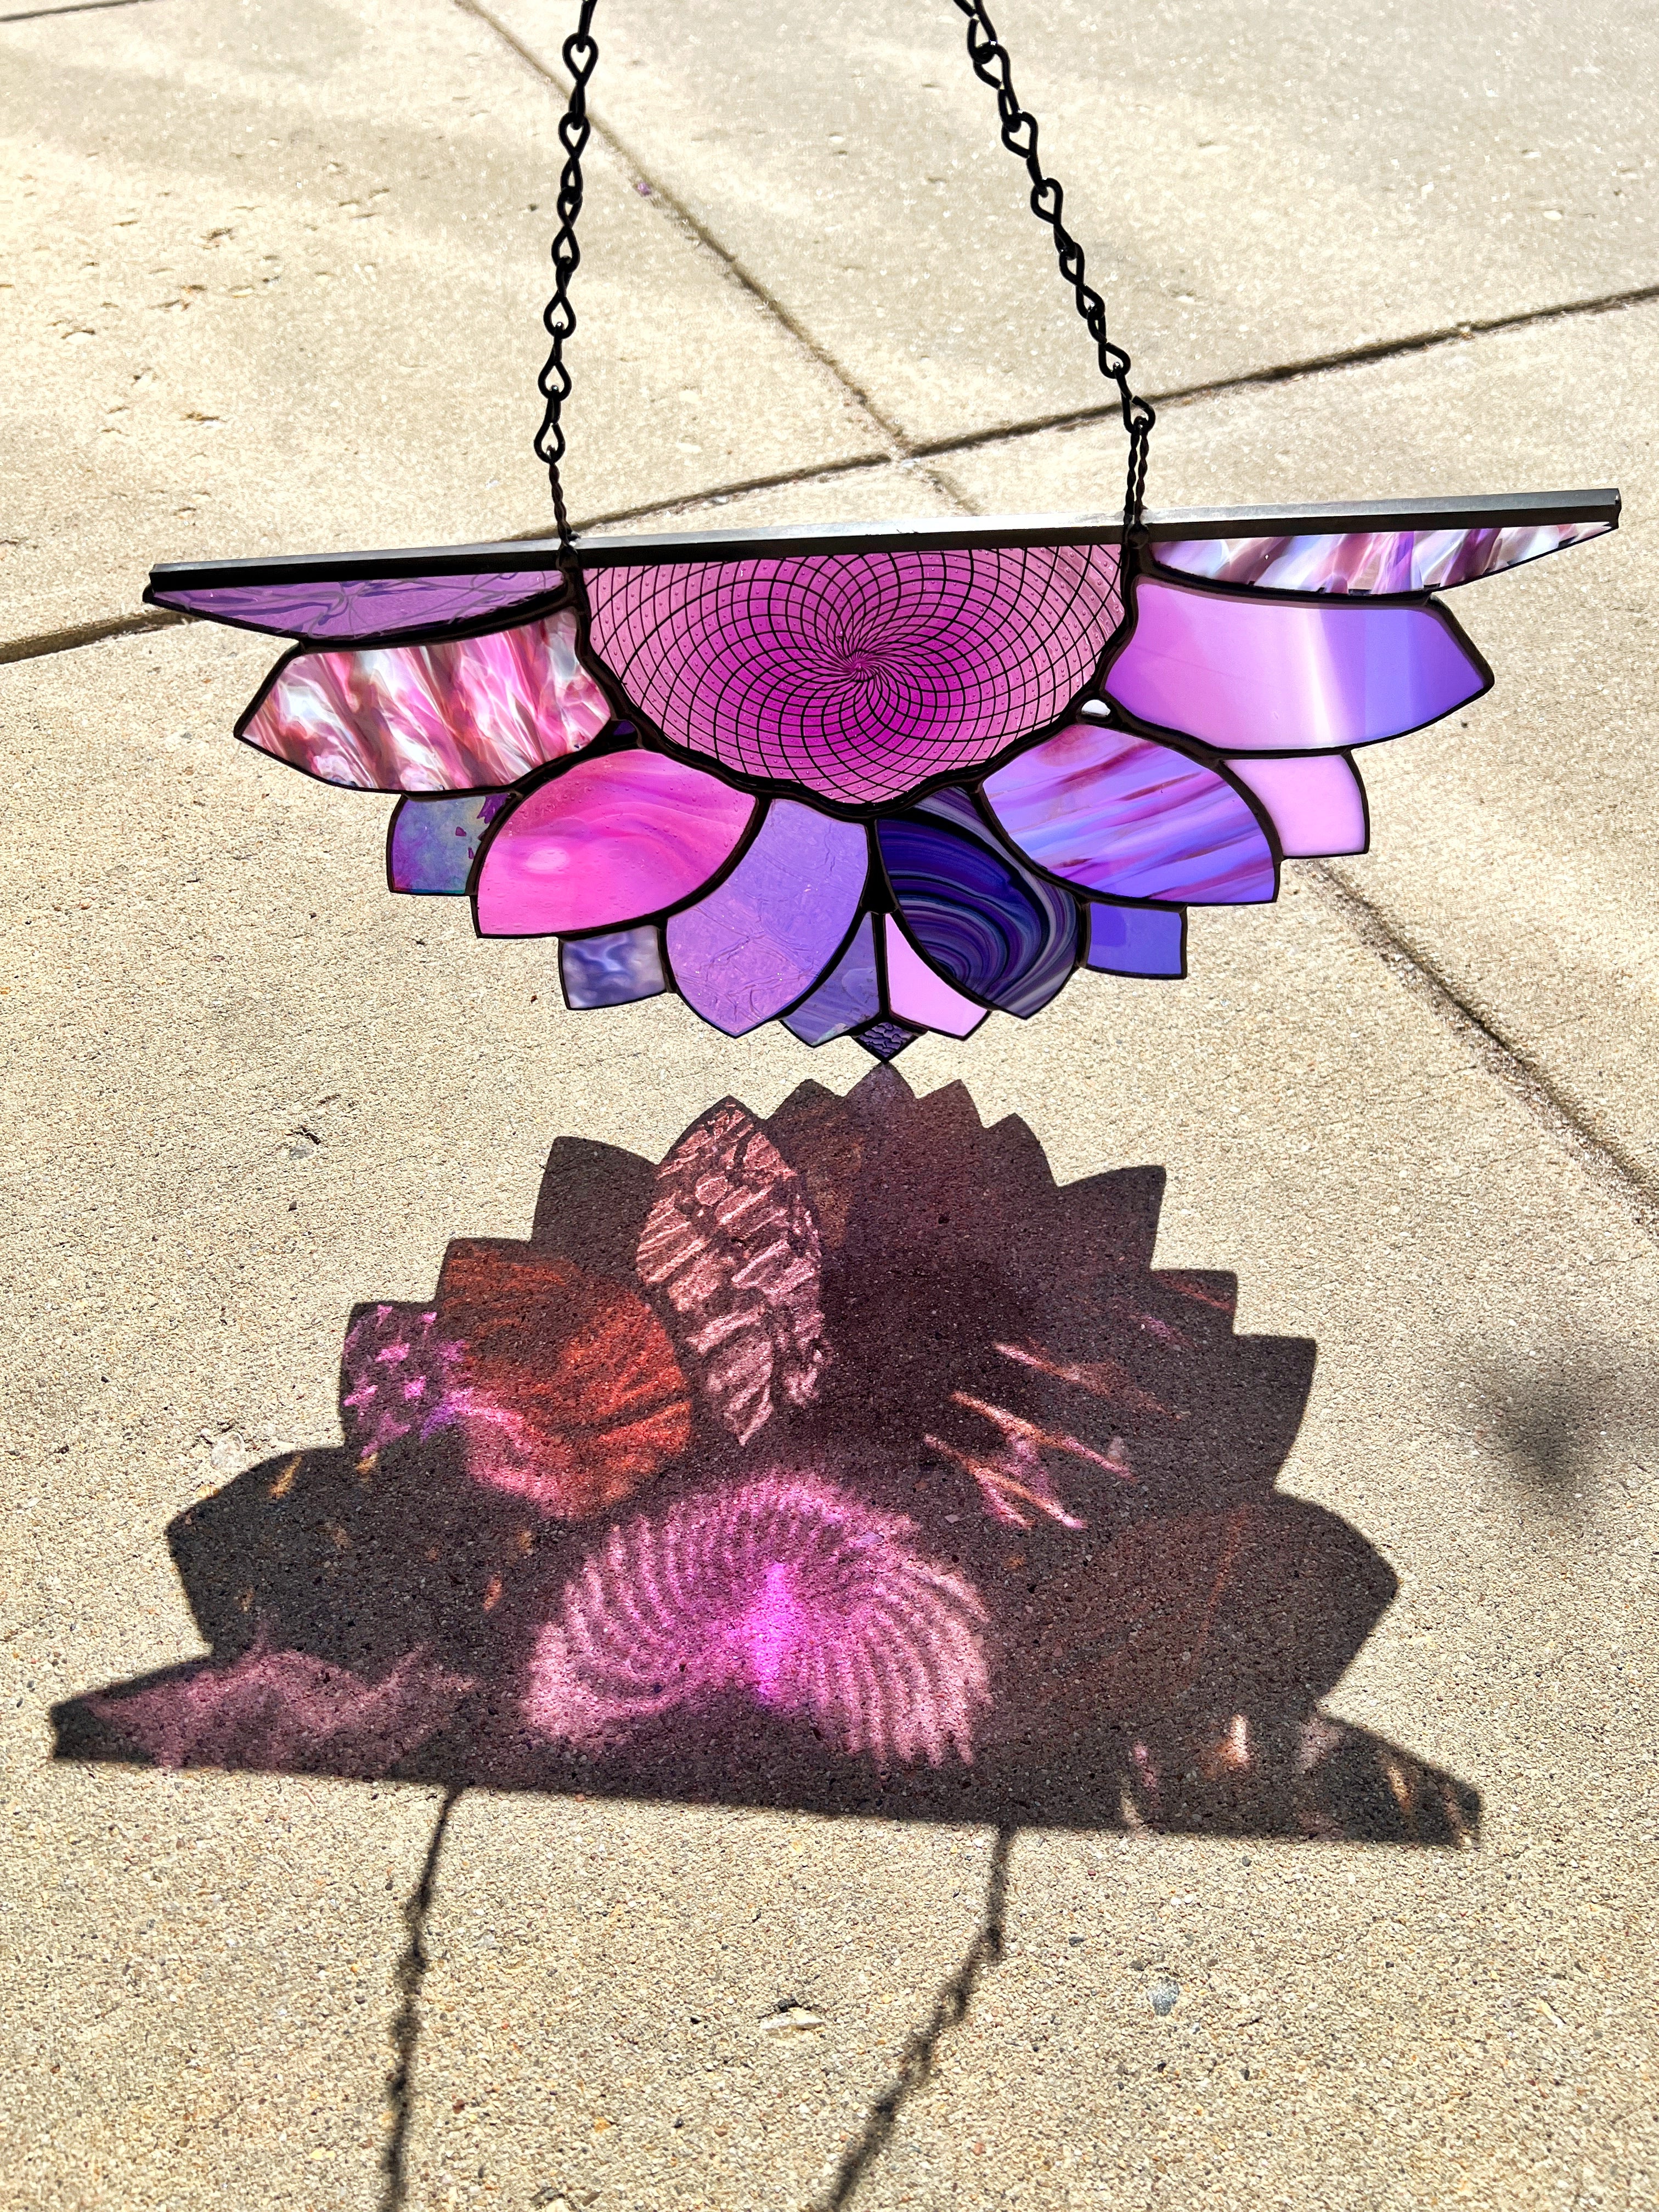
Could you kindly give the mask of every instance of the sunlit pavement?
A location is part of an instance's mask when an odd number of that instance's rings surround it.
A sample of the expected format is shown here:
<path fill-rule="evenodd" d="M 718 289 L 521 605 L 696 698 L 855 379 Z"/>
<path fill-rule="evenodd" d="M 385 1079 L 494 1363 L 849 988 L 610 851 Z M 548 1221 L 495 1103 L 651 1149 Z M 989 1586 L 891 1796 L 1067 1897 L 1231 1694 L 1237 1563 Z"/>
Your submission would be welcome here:
<path fill-rule="evenodd" d="M 386 803 L 325 791 L 230 742 L 274 653 L 230 631 L 156 625 L 138 596 L 154 559 L 467 539 L 532 531 L 546 514 L 530 450 L 565 15 L 532 0 L 395 8 L 175 0 L 6 11 L 0 707 L 11 763 L 7 1009 L 4 1866 L 7 2203 L 273 2207 L 1650 2204 L 1658 2191 L 1653 1922 L 1659 937 L 1650 508 L 1659 356 L 1658 33 L 1640 11 L 998 11 L 1116 329 L 1161 398 L 1154 506 L 1619 484 L 1626 520 L 1613 539 L 1459 592 L 1458 614 L 1498 674 L 1463 716 L 1367 765 L 1375 850 L 1289 869 L 1275 907 L 1197 915 L 1179 987 L 1084 978 L 1031 1024 L 872 1064 L 848 1043 L 811 1054 L 769 1028 L 733 1044 L 668 1000 L 577 1018 L 546 950 L 474 940 L 463 902 L 392 902 L 382 888 Z M 1122 447 L 947 0 L 871 9 L 617 2 L 598 22 L 569 483 L 578 520 L 620 527 L 1107 507 Z M 597 1756 L 570 1718 L 577 1642 L 559 1561 L 511 1468 L 471 1488 L 464 1433 L 418 1452 L 365 1440 L 341 1382 L 355 1310 L 441 1308 L 455 1242 L 518 1255 L 552 1311 L 623 1279 L 658 1194 L 657 1167 L 727 1097 L 820 1238 L 822 1340 L 830 1355 L 811 1406 L 738 1447 L 732 1421 L 665 1314 L 662 1456 L 689 1494 L 728 1451 L 752 1512 L 823 1516 L 827 1486 L 863 1481 L 930 1592 L 928 1702 L 896 1710 L 825 1692 L 817 1759 L 775 1715 L 669 1698 L 624 1757 Z M 760 1616 L 728 1626 L 754 1684 L 771 1680 Z M 872 1714 L 892 1741 L 872 1760 L 851 1747 Z"/>

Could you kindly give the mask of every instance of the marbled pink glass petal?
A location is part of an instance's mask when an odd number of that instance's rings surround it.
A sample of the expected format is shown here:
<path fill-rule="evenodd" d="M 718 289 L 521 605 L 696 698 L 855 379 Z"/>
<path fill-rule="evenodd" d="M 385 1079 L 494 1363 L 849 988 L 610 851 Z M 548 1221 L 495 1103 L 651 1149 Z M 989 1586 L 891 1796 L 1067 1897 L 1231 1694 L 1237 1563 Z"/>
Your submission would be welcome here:
<path fill-rule="evenodd" d="M 836 821 L 800 803 L 776 799 L 740 862 L 711 894 L 672 918 L 665 931 L 670 962 L 679 992 L 702 1018 L 729 1035 L 743 1035 L 800 998 L 834 957 L 858 910 L 868 869 L 868 840 L 862 826 Z"/>
<path fill-rule="evenodd" d="M 842 803 L 890 801 L 939 773 L 969 769 L 1060 714 L 1086 682 L 1121 616 L 1117 553 L 1107 547 L 898 551 L 590 569 L 593 647 L 635 702 L 672 741 L 744 775 L 788 781 Z"/>
<path fill-rule="evenodd" d="M 1125 898 L 1205 904 L 1266 902 L 1275 896 L 1276 873 L 1270 846 L 1248 803 L 1222 776 L 1170 747 L 1097 723 L 1078 723 L 1020 756 L 985 781 L 985 794 L 1012 842 L 1044 869 L 1089 889 Z"/>
<path fill-rule="evenodd" d="M 1514 527 L 1182 540 L 1152 544 L 1151 555 L 1158 564 L 1191 575 L 1276 590 L 1330 593 L 1405 593 L 1451 586 L 1498 573 L 1607 532 L 1613 526 L 1598 520 Z"/>
<path fill-rule="evenodd" d="M 240 731 L 249 744 L 327 782 L 359 789 L 416 793 L 469 790 L 510 784 L 536 767 L 580 750 L 606 726 L 613 711 L 602 688 L 578 659 L 576 617 L 561 611 L 527 625 L 448 643 L 300 653 L 286 664 Z"/>
<path fill-rule="evenodd" d="M 146 597 L 155 605 L 249 629 L 314 642 L 382 637 L 508 616 L 564 590 L 564 580 L 556 568 L 509 572 L 255 584 L 175 590 L 153 583 Z"/>
<path fill-rule="evenodd" d="M 1188 734 L 1228 751 L 1322 750 L 1374 742 L 1424 726 L 1481 693 L 1488 680 L 1443 612 L 1429 606 L 1337 598 L 1319 605 L 1240 591 L 1236 596 L 1143 576 L 1137 586 L 1135 629 L 1107 675 L 1109 696 L 1141 720 Z"/>
<path fill-rule="evenodd" d="M 972 1756 L 975 1726 L 989 1703 L 983 1602 L 967 1580 L 914 1549 L 915 1523 L 877 1509 L 816 1476 L 775 1472 L 743 1484 L 685 1498 L 660 1515 L 618 1525 L 566 1586 L 556 1616 L 537 1642 L 521 1709 L 531 1729 L 556 1741 L 598 1747 L 662 1715 L 735 1695 L 808 1724 L 833 1751 L 865 1757 L 878 1768 Z"/>
<path fill-rule="evenodd" d="M 712 776 L 657 753 L 632 750 L 580 762 L 532 792 L 496 823 L 483 856 L 475 900 L 477 927 L 485 936 L 539 935 L 605 928 L 660 911 L 688 899 L 725 863 L 749 824 L 757 802 Z"/>
<path fill-rule="evenodd" d="M 966 1037 L 987 1018 L 987 1011 L 955 990 L 915 949 L 890 915 L 885 920 L 885 945 L 889 1006 L 901 1019 L 959 1038 Z"/>
<path fill-rule="evenodd" d="M 1236 757 L 1225 764 L 1261 802 L 1273 821 L 1285 857 L 1331 856 L 1364 852 L 1368 839 L 1364 795 L 1357 771 L 1344 755 L 1332 754 L 1291 757 Z"/>

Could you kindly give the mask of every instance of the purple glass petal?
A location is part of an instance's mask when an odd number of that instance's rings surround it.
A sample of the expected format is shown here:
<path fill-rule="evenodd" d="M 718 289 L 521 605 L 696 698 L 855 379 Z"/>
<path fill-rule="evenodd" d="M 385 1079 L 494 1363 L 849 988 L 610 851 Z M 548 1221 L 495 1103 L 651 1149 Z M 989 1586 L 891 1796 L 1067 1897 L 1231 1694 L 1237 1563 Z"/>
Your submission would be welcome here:
<path fill-rule="evenodd" d="M 483 936 L 560 934 L 605 927 L 667 908 L 692 896 L 726 861 L 748 826 L 756 803 L 712 776 L 659 755 L 632 750 L 578 763 L 529 793 L 496 825 L 484 854 L 474 902 L 478 929 Z"/>
<path fill-rule="evenodd" d="M 562 940 L 560 949 L 561 981 L 567 1004 L 576 1011 L 631 1003 L 663 994 L 667 989 L 658 927 L 653 923 L 630 930 L 589 938 Z"/>
<path fill-rule="evenodd" d="M 985 1020 L 988 1011 L 961 995 L 916 951 L 890 915 L 885 920 L 885 948 L 889 1008 L 901 1021 L 938 1030 L 957 1038 L 966 1037 Z"/>
<path fill-rule="evenodd" d="M 1291 757 L 1240 757 L 1225 763 L 1261 802 L 1273 821 L 1285 857 L 1330 856 L 1361 853 L 1367 848 L 1368 824 L 1363 786 L 1352 764 L 1340 753 Z"/>
<path fill-rule="evenodd" d="M 1123 907 L 1092 903 L 1089 908 L 1090 933 L 1087 963 L 1091 969 L 1127 976 L 1178 978 L 1185 975 L 1185 909 Z"/>
<path fill-rule="evenodd" d="M 1513 527 L 1184 540 L 1153 544 L 1151 555 L 1160 566 L 1218 581 L 1287 591 L 1332 593 L 1402 593 L 1449 587 L 1504 570 L 1608 532 L 1613 526 L 1599 520 Z"/>
<path fill-rule="evenodd" d="M 1089 678 L 1121 617 L 1117 553 L 1108 547 L 905 551 L 592 569 L 587 575 L 594 647 L 639 706 L 672 740 L 742 774 L 792 781 L 825 798 L 858 803 L 894 800 L 939 772 L 973 767 L 1061 713 Z"/>
<path fill-rule="evenodd" d="M 669 958 L 679 992 L 699 1014 L 729 1035 L 743 1035 L 797 1000 L 831 960 L 856 915 L 868 870 L 868 841 L 863 827 L 833 819 L 804 805 L 779 799 L 772 804 L 760 830 L 738 865 L 711 894 L 674 916 L 666 926 Z"/>
<path fill-rule="evenodd" d="M 441 644 L 301 653 L 285 663 L 240 729 L 247 743 L 329 783 L 360 789 L 415 792 L 459 791 L 512 784 L 534 768 L 585 747 L 612 719 L 610 701 L 578 656 L 576 617 L 563 611 L 520 628 Z"/>
<path fill-rule="evenodd" d="M 880 1001 L 872 918 L 866 914 L 846 952 L 816 992 L 785 1019 L 784 1026 L 805 1043 L 816 1047 L 842 1035 L 879 1014 Z"/>
<path fill-rule="evenodd" d="M 1269 902 L 1276 892 L 1276 870 L 1268 842 L 1246 800 L 1220 775 L 1172 749 L 1130 732 L 1079 722 L 1024 753 L 985 781 L 985 793 L 1007 834 L 1038 865 L 1070 882 L 1123 898 L 1206 904 Z"/>
<path fill-rule="evenodd" d="M 509 801 L 510 793 L 496 792 L 453 797 L 406 797 L 400 800 L 390 821 L 387 851 L 388 880 L 393 892 L 432 895 L 464 895 L 472 864 L 487 826 Z"/>
<path fill-rule="evenodd" d="M 557 570 L 532 569 L 507 573 L 257 584 L 176 590 L 152 583 L 148 596 L 152 604 L 238 626 L 312 642 L 382 637 L 519 614 L 531 605 L 562 592 L 564 580 Z"/>
<path fill-rule="evenodd" d="M 1395 737 L 1438 719 L 1481 693 L 1490 680 L 1446 614 L 1437 607 L 1337 599 L 1321 604 L 1217 592 L 1143 577 L 1137 587 L 1136 627 L 1106 678 L 1109 696 L 1139 720 L 1195 737 L 1230 751 L 1327 750 Z"/>

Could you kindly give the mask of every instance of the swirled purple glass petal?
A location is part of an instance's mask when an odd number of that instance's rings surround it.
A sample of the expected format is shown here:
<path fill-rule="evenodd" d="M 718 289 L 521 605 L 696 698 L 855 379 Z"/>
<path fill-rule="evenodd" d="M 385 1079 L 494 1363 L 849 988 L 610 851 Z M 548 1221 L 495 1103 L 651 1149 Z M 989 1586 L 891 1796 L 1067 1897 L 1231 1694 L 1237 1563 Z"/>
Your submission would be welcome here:
<path fill-rule="evenodd" d="M 1200 587 L 1143 576 L 1137 586 L 1135 627 L 1105 679 L 1108 696 L 1137 718 L 1231 751 L 1322 750 L 1375 742 L 1423 726 L 1466 703 L 1486 688 L 1490 678 L 1448 615 L 1437 606 L 1335 598 L 1322 604 Z"/>
<path fill-rule="evenodd" d="M 949 789 L 921 803 L 917 811 L 881 819 L 877 834 L 888 878 L 907 924 L 927 956 L 953 981 L 992 1004 L 1024 1018 L 1048 1003 L 1064 985 L 1074 966 L 1079 931 L 1077 903 L 1073 895 L 1023 869 L 993 838 L 965 794 Z"/>
<path fill-rule="evenodd" d="M 511 793 L 496 792 L 441 797 L 405 796 L 394 810 L 387 834 L 388 879 L 392 891 L 410 894 L 464 895 L 472 864 L 487 826 L 508 802 Z"/>
<path fill-rule="evenodd" d="M 985 781 L 985 794 L 1012 842 L 1041 866 L 1082 887 L 1123 898 L 1204 904 L 1269 902 L 1276 891 L 1276 870 L 1270 845 L 1248 802 L 1221 775 L 1173 749 L 1128 732 L 1080 722 L 1023 754 Z"/>
<path fill-rule="evenodd" d="M 756 802 L 714 777 L 661 755 L 633 750 L 578 762 L 529 793 L 495 827 L 483 856 L 474 901 L 477 926 L 483 936 L 560 934 L 607 927 L 666 909 L 690 897 L 727 860 L 749 824 Z"/>
<path fill-rule="evenodd" d="M 797 802 L 776 800 L 740 861 L 712 893 L 673 916 L 665 929 L 669 958 L 679 992 L 702 1017 L 729 1035 L 743 1035 L 799 998 L 833 958 L 858 912 L 869 866 L 866 830 Z"/>
<path fill-rule="evenodd" d="M 596 568 L 587 574 L 593 647 L 635 703 L 674 742 L 746 775 L 792 781 L 818 795 L 848 804 L 901 799 L 928 777 L 980 765 L 1012 740 L 1056 718 L 1087 681 L 1121 617 L 1117 553 L 1107 547 L 896 551 Z"/>
<path fill-rule="evenodd" d="M 1405 593 L 1452 586 L 1500 572 L 1606 533 L 1613 526 L 1601 520 L 1523 526 L 1194 539 L 1153 544 L 1150 550 L 1158 565 L 1214 580 L 1278 590 L 1340 594 Z"/>
<path fill-rule="evenodd" d="M 523 615 L 536 603 L 562 594 L 565 581 L 557 570 L 532 569 L 510 572 L 374 578 L 170 589 L 165 582 L 152 584 L 148 597 L 155 605 L 248 629 L 312 642 L 393 637 L 398 634 Z"/>
<path fill-rule="evenodd" d="M 1225 764 L 1262 804 L 1273 823 L 1285 857 L 1331 856 L 1361 853 L 1366 849 L 1368 830 L 1364 791 L 1354 766 L 1340 753 L 1288 757 L 1261 757 L 1231 758 Z"/>
<path fill-rule="evenodd" d="M 578 656 L 576 615 L 566 610 L 520 628 L 437 644 L 299 653 L 285 662 L 241 726 L 240 734 L 255 747 L 325 781 L 357 789 L 427 793 L 502 787 L 587 744 L 611 720 L 611 702 Z"/>
<path fill-rule="evenodd" d="M 816 1047 L 848 1032 L 878 1016 L 881 1006 L 876 963 L 873 918 L 866 914 L 846 951 L 817 991 L 784 1019 L 784 1026 L 805 1043 Z"/>

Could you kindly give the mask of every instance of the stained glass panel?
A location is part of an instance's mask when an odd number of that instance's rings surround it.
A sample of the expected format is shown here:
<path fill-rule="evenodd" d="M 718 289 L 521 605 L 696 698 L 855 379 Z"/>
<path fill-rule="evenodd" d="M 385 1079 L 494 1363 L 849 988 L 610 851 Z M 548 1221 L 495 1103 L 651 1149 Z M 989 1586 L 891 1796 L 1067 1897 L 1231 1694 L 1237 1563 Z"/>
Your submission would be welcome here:
<path fill-rule="evenodd" d="M 1121 616 L 1116 550 L 1104 546 L 910 551 L 596 568 L 588 574 L 594 647 L 634 701 L 673 741 L 746 775 L 787 780 L 836 801 L 877 803 L 902 797 L 927 777 L 982 763 L 1010 741 L 1053 720 L 1085 684 Z"/>
<path fill-rule="evenodd" d="M 1109 696 L 1142 721 L 1188 734 L 1228 751 L 1321 750 L 1376 742 L 1425 726 L 1480 695 L 1491 678 L 1449 617 L 1437 607 L 1337 598 L 1322 604 L 1197 588 L 1143 576 L 1136 588 L 1136 626 L 1106 678 Z"/>
<path fill-rule="evenodd" d="M 387 870 L 391 889 L 402 894 L 464 895 L 472 864 L 487 826 L 508 802 L 510 793 L 499 792 L 436 798 L 404 797 L 393 812 L 388 830 Z"/>
<path fill-rule="evenodd" d="M 602 928 L 661 910 L 690 898 L 729 859 L 755 812 L 755 802 L 713 777 L 658 754 L 631 750 L 580 762 L 531 793 L 495 826 L 481 866 L 476 896 L 477 927 L 486 936 L 554 934 Z"/>
<path fill-rule="evenodd" d="M 1169 746 L 1097 723 L 1077 723 L 1026 752 L 986 781 L 985 795 L 1012 842 L 1042 868 L 1087 889 L 1128 899 L 1223 904 L 1265 902 L 1275 896 L 1276 872 L 1271 848 L 1250 805 L 1221 775 Z"/>
<path fill-rule="evenodd" d="M 742 860 L 711 894 L 675 915 L 666 927 L 669 957 L 679 991 L 697 1012 L 729 1035 L 742 1035 L 798 1000 L 831 961 L 857 914 L 868 872 L 868 842 L 863 826 L 837 821 L 801 804 L 776 799 Z"/>
<path fill-rule="evenodd" d="M 660 994 L 667 988 L 658 927 L 653 924 L 626 931 L 562 941 L 560 950 L 561 981 L 567 1003 L 574 1009 L 584 1010 L 630 1003 Z"/>
<path fill-rule="evenodd" d="M 1212 580 L 1278 590 L 1338 594 L 1404 593 L 1446 588 L 1493 574 L 1607 532 L 1613 525 L 1598 520 L 1556 524 L 1268 537 L 1216 538 L 1154 542 L 1150 550 L 1158 565 Z"/>
<path fill-rule="evenodd" d="M 459 641 L 295 654 L 283 665 L 239 730 L 250 744 L 326 782 L 356 789 L 423 793 L 501 787 L 587 744 L 611 720 L 611 702 L 576 655 L 576 616 L 562 611 L 535 623 Z"/>

